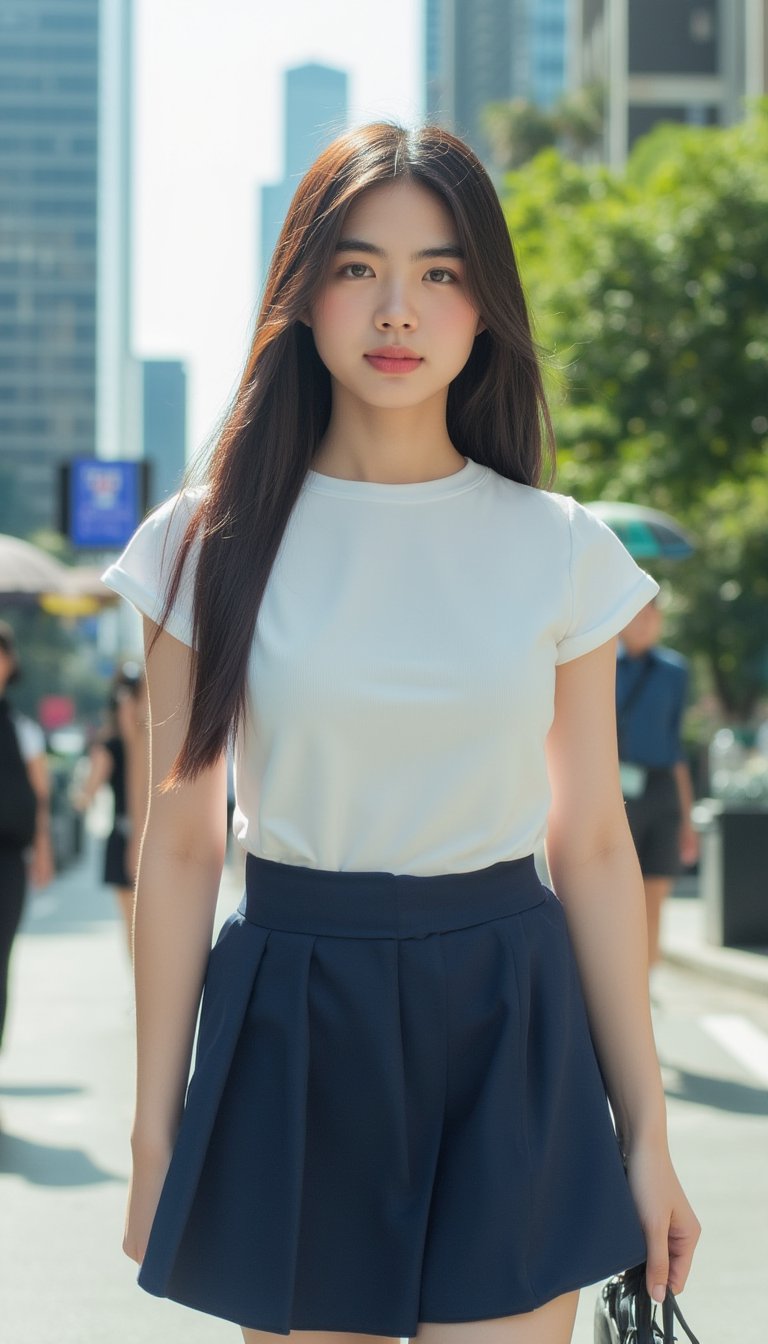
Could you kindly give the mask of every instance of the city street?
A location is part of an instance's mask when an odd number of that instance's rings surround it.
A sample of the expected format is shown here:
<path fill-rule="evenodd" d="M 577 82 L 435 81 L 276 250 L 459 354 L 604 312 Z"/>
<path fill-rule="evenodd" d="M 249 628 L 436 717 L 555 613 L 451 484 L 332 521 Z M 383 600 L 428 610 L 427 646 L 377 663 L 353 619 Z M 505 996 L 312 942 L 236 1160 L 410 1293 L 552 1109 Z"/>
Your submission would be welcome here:
<path fill-rule="evenodd" d="M 132 1009 L 128 962 L 110 892 L 95 881 L 101 841 L 91 836 L 85 860 L 29 901 L 24 930 L 17 946 L 7 1049 L 0 1066 L 0 1323 L 1 1344 L 182 1344 L 205 1344 L 241 1338 L 236 1328 L 149 1297 L 134 1286 L 135 1268 L 120 1249 L 128 1164 L 128 1132 L 132 1094 Z M 679 1171 L 705 1227 L 696 1266 L 682 1305 L 702 1344 L 723 1339 L 762 1344 L 768 1201 L 768 997 L 720 986 L 685 972 L 663 966 L 655 992 L 657 1035 L 668 1095 L 673 1148 Z M 594 1289 L 583 1293 L 574 1344 L 591 1344 Z M 237 880 L 230 874 L 222 887 L 221 917 L 238 902 Z"/>

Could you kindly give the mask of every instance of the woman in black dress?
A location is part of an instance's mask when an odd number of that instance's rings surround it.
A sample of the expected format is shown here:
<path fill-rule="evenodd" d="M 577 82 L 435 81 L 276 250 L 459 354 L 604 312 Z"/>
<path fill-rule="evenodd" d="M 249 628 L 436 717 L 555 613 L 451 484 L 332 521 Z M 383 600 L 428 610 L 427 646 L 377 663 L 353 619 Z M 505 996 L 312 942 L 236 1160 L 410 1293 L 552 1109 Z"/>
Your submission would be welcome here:
<path fill-rule="evenodd" d="M 8 998 L 9 970 L 13 945 L 21 922 L 28 882 L 41 887 L 52 880 L 54 872 L 49 823 L 50 785 L 43 733 L 38 724 L 15 710 L 6 697 L 7 687 L 19 680 L 20 666 L 12 628 L 4 620 L 0 624 L 0 812 L 0 1042 L 2 1046 Z"/>
<path fill-rule="evenodd" d="M 115 676 L 109 700 L 109 718 L 105 734 L 92 745 L 89 754 L 90 770 L 77 801 L 81 810 L 89 806 L 98 790 L 107 784 L 113 795 L 113 825 L 105 844 L 103 881 L 114 888 L 123 920 L 130 955 L 132 948 L 132 934 L 137 843 L 140 836 L 140 826 L 135 813 L 140 810 L 141 780 L 146 781 L 146 772 L 141 769 L 141 735 L 143 721 L 144 677 L 138 664 L 131 662 L 122 665 Z"/>

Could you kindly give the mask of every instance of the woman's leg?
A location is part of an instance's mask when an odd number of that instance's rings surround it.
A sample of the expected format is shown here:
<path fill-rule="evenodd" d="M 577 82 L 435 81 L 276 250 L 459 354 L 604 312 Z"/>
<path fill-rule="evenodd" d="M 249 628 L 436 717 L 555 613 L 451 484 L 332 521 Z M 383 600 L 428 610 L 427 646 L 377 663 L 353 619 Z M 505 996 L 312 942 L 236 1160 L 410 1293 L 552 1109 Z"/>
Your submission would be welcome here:
<path fill-rule="evenodd" d="M 559 1297 L 533 1312 L 510 1317 L 455 1324 L 421 1323 L 414 1338 L 420 1344 L 570 1344 L 579 1296 L 577 1291 Z M 341 1332 L 318 1332 L 294 1331 L 287 1336 L 242 1328 L 245 1344 L 279 1344 L 287 1338 L 294 1339 L 304 1344 L 398 1344 L 397 1340 L 389 1337 Z"/>
<path fill-rule="evenodd" d="M 454 1324 L 421 1323 L 414 1338 L 420 1344 L 570 1344 L 579 1296 L 577 1291 L 556 1298 L 533 1312 L 509 1317 Z"/>
<path fill-rule="evenodd" d="M 22 917 L 26 888 L 26 867 L 23 854 L 15 849 L 4 852 L 0 851 L 0 1044 L 2 1044 L 7 1005 L 10 958 L 13 944 Z"/>
<path fill-rule="evenodd" d="M 378 1335 L 335 1332 L 292 1331 L 289 1336 L 242 1328 L 245 1344 L 280 1344 L 287 1339 L 293 1339 L 303 1344 L 399 1344 L 397 1337 L 387 1337 Z"/>

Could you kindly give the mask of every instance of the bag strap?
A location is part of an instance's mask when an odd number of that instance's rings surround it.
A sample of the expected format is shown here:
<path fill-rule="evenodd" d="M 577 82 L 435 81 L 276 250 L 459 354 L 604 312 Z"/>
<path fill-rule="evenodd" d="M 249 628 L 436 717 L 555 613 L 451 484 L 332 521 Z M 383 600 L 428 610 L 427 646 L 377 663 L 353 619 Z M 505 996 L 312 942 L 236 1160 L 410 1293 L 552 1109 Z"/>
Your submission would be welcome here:
<path fill-rule="evenodd" d="M 662 1307 L 663 1331 L 664 1344 L 675 1344 L 674 1323 L 676 1318 L 692 1344 L 700 1344 L 696 1338 L 687 1323 L 672 1292 L 668 1288 Z"/>

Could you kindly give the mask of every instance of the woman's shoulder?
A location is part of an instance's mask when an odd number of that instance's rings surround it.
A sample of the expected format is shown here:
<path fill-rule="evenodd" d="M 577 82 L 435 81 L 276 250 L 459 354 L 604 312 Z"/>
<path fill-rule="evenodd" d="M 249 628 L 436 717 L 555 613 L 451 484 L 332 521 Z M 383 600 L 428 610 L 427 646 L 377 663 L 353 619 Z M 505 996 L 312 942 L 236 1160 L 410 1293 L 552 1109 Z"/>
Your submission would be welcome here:
<path fill-rule="evenodd" d="M 130 601 L 138 611 L 158 623 L 162 623 L 171 634 L 189 646 L 192 642 L 194 576 L 199 552 L 199 534 L 194 536 L 185 561 L 171 612 L 165 612 L 166 597 L 175 569 L 176 560 L 195 510 L 204 497 L 204 487 L 188 487 L 172 496 L 152 510 L 137 530 L 118 559 L 107 568 L 102 576 L 104 584 Z"/>
<path fill-rule="evenodd" d="M 515 507 L 533 519 L 537 525 L 549 525 L 554 529 L 567 533 L 576 515 L 589 512 L 571 496 L 542 487 L 526 484 L 504 476 L 491 469 L 491 474 L 498 497 L 504 506 Z"/>
<path fill-rule="evenodd" d="M 142 523 L 138 531 L 149 528 L 160 533 L 181 537 L 193 515 L 204 498 L 205 488 L 201 486 L 189 486 L 173 494 L 152 509 Z"/>
<path fill-rule="evenodd" d="M 493 473 L 500 489 L 516 500 L 521 508 L 534 518 L 538 527 L 547 525 L 569 537 L 576 550 L 582 547 L 602 544 L 612 550 L 621 545 L 615 533 L 592 509 L 581 503 L 572 495 L 550 489 L 524 484 Z"/>

